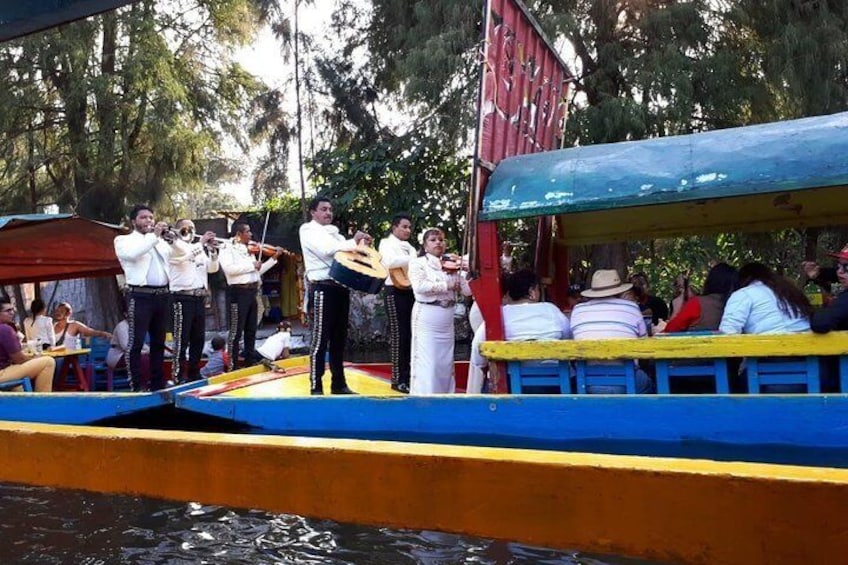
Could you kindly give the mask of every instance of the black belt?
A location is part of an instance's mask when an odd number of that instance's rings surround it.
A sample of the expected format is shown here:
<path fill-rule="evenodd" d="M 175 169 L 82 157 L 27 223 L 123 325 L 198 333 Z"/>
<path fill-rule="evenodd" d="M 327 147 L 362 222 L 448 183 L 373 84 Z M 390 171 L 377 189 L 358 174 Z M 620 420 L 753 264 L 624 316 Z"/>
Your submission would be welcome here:
<path fill-rule="evenodd" d="M 166 294 L 170 291 L 167 286 L 132 286 L 132 285 L 128 287 L 130 292 L 134 293 L 147 294 L 158 295 L 162 294 Z"/>
<path fill-rule="evenodd" d="M 207 293 L 206 288 L 198 288 L 196 289 L 178 290 L 171 292 L 176 296 L 202 297 L 206 297 Z"/>
<path fill-rule="evenodd" d="M 322 280 L 314 281 L 310 281 L 310 284 L 314 285 L 323 286 L 329 286 L 341 288 L 347 288 L 334 280 L 330 279 L 324 279 Z"/>
<path fill-rule="evenodd" d="M 257 290 L 259 287 L 259 283 L 242 283 L 240 284 L 232 284 L 228 285 L 232 288 L 241 289 L 246 289 Z"/>
<path fill-rule="evenodd" d="M 433 305 L 445 308 L 454 308 L 457 301 L 443 300 L 438 300 L 436 301 L 425 302 L 423 301 L 416 301 L 422 304 L 429 305 Z"/>

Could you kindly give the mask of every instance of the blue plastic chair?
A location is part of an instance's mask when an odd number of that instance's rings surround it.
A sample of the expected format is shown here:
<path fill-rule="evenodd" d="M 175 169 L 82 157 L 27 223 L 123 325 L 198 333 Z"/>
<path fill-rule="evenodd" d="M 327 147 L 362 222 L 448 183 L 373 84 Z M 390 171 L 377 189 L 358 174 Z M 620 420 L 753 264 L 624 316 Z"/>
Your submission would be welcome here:
<path fill-rule="evenodd" d="M 635 364 L 629 360 L 615 365 L 602 365 L 590 364 L 585 361 L 576 361 L 576 381 L 578 394 L 588 394 L 587 388 L 593 386 L 623 386 L 626 394 L 636 394 Z"/>
<path fill-rule="evenodd" d="M 816 394 L 821 392 L 819 360 L 815 355 L 801 358 L 745 358 L 749 394 L 760 394 L 761 387 L 779 385 L 777 386 L 805 385 L 807 393 Z"/>
<path fill-rule="evenodd" d="M 572 390 L 570 378 L 571 374 L 570 365 L 567 361 L 551 362 L 546 363 L 509 361 L 507 367 L 509 376 L 510 390 L 511 394 L 520 394 L 527 393 L 526 388 L 543 386 L 550 387 L 558 387 L 561 394 L 571 394 Z"/>
<path fill-rule="evenodd" d="M 670 381 L 672 377 L 676 379 L 697 378 L 709 377 L 714 379 L 717 394 L 729 394 L 729 383 L 727 363 L 726 358 L 710 360 L 672 360 L 664 359 L 655 361 L 658 394 L 670 394 Z"/>
<path fill-rule="evenodd" d="M 7 381 L 0 383 L 0 390 L 8 390 L 13 389 L 17 387 L 22 387 L 24 392 L 33 392 L 32 381 L 31 377 L 23 377 L 23 378 Z"/>

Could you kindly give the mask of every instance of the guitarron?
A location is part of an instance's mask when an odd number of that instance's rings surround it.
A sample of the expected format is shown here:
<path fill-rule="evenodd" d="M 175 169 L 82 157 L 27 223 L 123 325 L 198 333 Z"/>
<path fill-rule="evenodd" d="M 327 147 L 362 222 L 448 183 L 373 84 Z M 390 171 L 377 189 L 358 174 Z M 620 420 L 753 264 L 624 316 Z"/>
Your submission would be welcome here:
<path fill-rule="evenodd" d="M 338 283 L 350 289 L 370 294 L 378 294 L 382 288 L 388 272 L 381 262 L 381 256 L 375 249 L 365 246 L 360 246 L 351 251 L 340 251 L 335 253 L 334 260 L 329 272 L 329 276 Z"/>

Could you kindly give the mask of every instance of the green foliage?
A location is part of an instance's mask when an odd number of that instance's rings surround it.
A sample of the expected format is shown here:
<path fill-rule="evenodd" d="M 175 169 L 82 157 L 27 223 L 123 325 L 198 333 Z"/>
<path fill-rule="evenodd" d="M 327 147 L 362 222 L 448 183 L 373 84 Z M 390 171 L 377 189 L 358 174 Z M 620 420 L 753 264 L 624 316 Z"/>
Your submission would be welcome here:
<path fill-rule="evenodd" d="M 410 134 L 405 136 L 388 138 L 354 150 L 337 149 L 321 151 L 310 164 L 313 180 L 319 194 L 327 196 L 333 200 L 337 221 L 343 232 L 352 232 L 358 229 L 369 232 L 376 237 L 388 235 L 391 217 L 396 213 L 405 212 L 412 216 L 415 234 L 428 226 L 439 226 L 445 231 L 449 244 L 455 249 L 461 249 L 465 220 L 464 207 L 467 201 L 469 174 L 467 159 L 457 157 L 440 146 L 436 139 Z"/>
<path fill-rule="evenodd" d="M 192 193 L 215 191 L 208 183 L 224 143 L 232 140 L 246 148 L 246 109 L 264 87 L 232 61 L 232 47 L 250 40 L 258 23 L 252 0 L 173 0 L 164 4 L 143 0 L 128 7 L 0 46 L 0 163 L 7 181 L 1 190 L 5 211 L 33 211 L 50 204 L 93 218 L 119 222 L 129 205 L 139 200 L 161 206 L 164 213 L 182 217 L 198 207 Z M 213 193 L 206 201 L 217 200 Z"/>

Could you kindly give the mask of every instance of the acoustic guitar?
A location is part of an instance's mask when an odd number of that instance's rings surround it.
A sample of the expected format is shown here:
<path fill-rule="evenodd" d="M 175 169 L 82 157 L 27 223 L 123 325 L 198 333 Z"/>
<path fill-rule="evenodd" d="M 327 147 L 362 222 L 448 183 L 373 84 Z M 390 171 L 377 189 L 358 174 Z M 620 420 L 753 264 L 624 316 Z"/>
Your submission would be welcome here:
<path fill-rule="evenodd" d="M 339 284 L 350 289 L 370 294 L 378 294 L 382 288 L 388 272 L 381 262 L 381 255 L 374 249 L 367 246 L 360 246 L 351 251 L 340 251 L 335 253 L 334 260 L 328 275 Z"/>
<path fill-rule="evenodd" d="M 403 290 L 409 289 L 411 287 L 411 283 L 408 277 L 408 271 L 406 267 L 398 267 L 389 269 L 389 276 L 395 288 Z"/>

